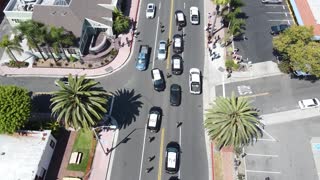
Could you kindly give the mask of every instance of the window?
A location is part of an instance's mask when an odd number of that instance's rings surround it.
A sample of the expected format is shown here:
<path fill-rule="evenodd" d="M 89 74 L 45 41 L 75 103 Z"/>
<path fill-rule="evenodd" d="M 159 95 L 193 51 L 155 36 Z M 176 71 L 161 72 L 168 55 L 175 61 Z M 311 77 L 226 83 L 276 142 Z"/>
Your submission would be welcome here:
<path fill-rule="evenodd" d="M 55 147 L 55 143 L 52 139 L 50 142 L 50 147 L 53 148 Z"/>

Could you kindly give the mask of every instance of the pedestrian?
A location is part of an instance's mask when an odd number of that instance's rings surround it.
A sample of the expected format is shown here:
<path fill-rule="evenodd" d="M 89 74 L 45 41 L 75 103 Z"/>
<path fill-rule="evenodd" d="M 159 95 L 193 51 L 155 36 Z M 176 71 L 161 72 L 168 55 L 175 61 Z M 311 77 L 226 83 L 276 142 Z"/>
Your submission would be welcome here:
<path fill-rule="evenodd" d="M 155 157 L 155 155 L 153 156 L 148 157 L 148 161 L 151 162 Z"/>
<path fill-rule="evenodd" d="M 168 72 L 166 75 L 167 78 L 170 78 L 172 75 Z"/>
<path fill-rule="evenodd" d="M 176 122 L 177 128 L 181 126 L 182 124 L 183 123 L 178 121 Z"/>
<path fill-rule="evenodd" d="M 241 157 L 243 158 L 248 154 L 245 153 L 243 153 Z"/>
<path fill-rule="evenodd" d="M 154 168 L 152 167 L 148 168 L 146 168 L 145 172 L 148 173 Z"/>
<path fill-rule="evenodd" d="M 212 16 L 210 12 L 208 14 L 208 18 L 209 20 Z"/>
<path fill-rule="evenodd" d="M 220 40 L 220 36 L 218 34 L 217 39 Z"/>
<path fill-rule="evenodd" d="M 149 142 L 152 142 L 155 138 L 156 137 L 153 136 L 149 137 Z"/>

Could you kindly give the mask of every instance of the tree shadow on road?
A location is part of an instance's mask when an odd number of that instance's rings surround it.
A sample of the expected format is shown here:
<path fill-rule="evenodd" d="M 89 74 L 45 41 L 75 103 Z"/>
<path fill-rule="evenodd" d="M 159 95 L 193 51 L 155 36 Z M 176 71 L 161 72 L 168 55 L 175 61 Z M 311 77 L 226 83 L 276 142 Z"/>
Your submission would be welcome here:
<path fill-rule="evenodd" d="M 114 97 L 114 101 L 112 115 L 116 120 L 118 124 L 118 128 L 121 129 L 121 128 L 125 128 L 129 125 L 134 121 L 136 121 L 136 117 L 139 115 L 140 111 L 139 109 L 141 108 L 143 104 L 139 99 L 142 97 L 141 94 L 135 94 L 135 90 L 122 89 L 120 89 L 113 93 Z"/>

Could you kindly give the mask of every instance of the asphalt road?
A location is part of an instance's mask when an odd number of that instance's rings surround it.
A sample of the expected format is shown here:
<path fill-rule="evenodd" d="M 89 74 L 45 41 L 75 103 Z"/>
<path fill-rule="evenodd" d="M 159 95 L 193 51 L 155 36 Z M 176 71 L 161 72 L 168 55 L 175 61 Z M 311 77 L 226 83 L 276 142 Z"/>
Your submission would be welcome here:
<path fill-rule="evenodd" d="M 114 93 L 116 97 L 112 114 L 117 120 L 119 125 L 120 131 L 111 174 L 112 179 L 117 180 L 125 180 L 150 179 L 169 179 L 170 176 L 164 171 L 165 153 L 165 146 L 171 141 L 176 141 L 180 143 L 182 152 L 181 157 L 181 161 L 180 172 L 173 176 L 179 176 L 183 179 L 189 179 L 208 180 L 208 163 L 204 137 L 202 107 L 202 95 L 195 96 L 189 93 L 188 80 L 188 72 L 190 68 L 196 67 L 203 71 L 204 49 L 203 24 L 196 26 L 191 25 L 189 19 L 189 6 L 198 6 L 202 17 L 203 17 L 203 2 L 175 1 L 172 5 L 170 1 L 162 1 L 161 7 L 158 0 L 154 2 L 157 6 L 157 11 L 156 18 L 148 21 L 145 17 L 145 10 L 147 2 L 142 1 L 139 18 L 138 31 L 140 31 L 138 38 L 141 42 L 136 43 L 130 62 L 124 68 L 108 77 L 97 79 L 106 90 Z M 179 76 L 174 76 L 166 80 L 166 90 L 160 93 L 153 90 L 150 72 L 153 66 L 162 69 L 165 75 L 167 67 L 170 62 L 165 61 L 154 60 L 154 50 L 160 40 L 167 40 L 170 34 L 170 40 L 175 33 L 183 33 L 178 31 L 175 25 L 174 14 L 171 18 L 171 5 L 173 12 L 177 9 L 183 10 L 186 16 L 187 23 L 187 27 L 183 29 L 185 50 L 182 54 L 184 61 L 184 73 Z M 0 84 L 12 84 L 25 87 L 30 90 L 36 92 L 48 92 L 59 89 L 54 84 L 54 78 L 21 77 L 17 78 L 11 77 L 0 77 Z M 162 130 L 156 134 L 146 133 L 146 139 L 144 142 L 145 134 L 145 126 L 147 119 L 148 111 L 153 106 L 158 106 L 162 108 L 163 112 Z M 141 72 L 135 69 L 135 62 L 140 44 L 146 44 L 152 47 L 149 67 L 147 71 Z M 182 88 L 182 104 L 178 107 L 171 107 L 169 103 L 169 88 L 172 83 L 178 83 Z M 162 33 L 157 29 L 158 21 L 157 17 L 165 26 L 165 32 Z M 155 167 L 148 175 L 143 171 L 148 167 Z M 155 140 L 150 143 L 148 141 L 148 136 L 155 136 Z M 156 158 L 151 162 L 147 162 L 147 158 L 154 155 Z M 177 120 L 183 123 L 178 129 L 176 126 Z M 173 55 L 172 48 L 169 56 Z M 139 168 L 142 161 L 142 169 Z M 161 163 L 158 162 L 162 156 Z"/>
<path fill-rule="evenodd" d="M 272 39 L 273 37 L 270 33 L 271 29 L 270 29 L 272 25 L 286 24 L 293 25 L 293 20 L 288 7 L 285 1 L 280 5 L 278 4 L 262 4 L 260 0 L 256 1 L 247 0 L 243 0 L 245 6 L 241 8 L 244 13 L 243 17 L 245 21 L 245 27 L 244 36 L 247 40 L 243 40 L 243 37 L 235 39 L 235 47 L 240 49 L 239 54 L 243 56 L 244 59 L 248 58 L 252 63 L 256 63 L 268 61 L 274 61 L 275 57 L 273 54 L 273 50 Z"/>
<path fill-rule="evenodd" d="M 226 96 L 230 96 L 233 91 L 237 95 L 241 95 L 248 96 L 251 101 L 253 106 L 258 108 L 261 114 L 266 114 L 279 112 L 291 110 L 299 108 L 298 103 L 299 100 L 314 98 L 320 98 L 318 91 L 320 87 L 320 82 L 318 81 L 314 82 L 305 80 L 292 79 L 287 75 L 282 75 L 278 76 L 274 76 L 233 83 L 225 84 Z M 222 96 L 222 86 L 216 86 L 217 96 Z"/>

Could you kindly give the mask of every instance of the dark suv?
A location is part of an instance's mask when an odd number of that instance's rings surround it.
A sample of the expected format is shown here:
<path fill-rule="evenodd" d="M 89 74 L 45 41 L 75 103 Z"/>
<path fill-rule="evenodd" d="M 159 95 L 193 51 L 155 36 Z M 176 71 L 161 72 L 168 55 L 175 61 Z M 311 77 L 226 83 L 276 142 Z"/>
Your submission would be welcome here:
<path fill-rule="evenodd" d="M 273 26 L 271 28 L 271 33 L 270 31 L 271 35 L 278 35 L 290 27 L 289 25 L 285 24 L 279 24 L 281 25 Z"/>
<path fill-rule="evenodd" d="M 166 172 L 172 174 L 177 173 L 179 169 L 180 161 L 180 145 L 176 142 L 169 142 L 166 147 L 166 151 L 165 168 Z"/>
<path fill-rule="evenodd" d="M 177 84 L 172 84 L 170 88 L 170 104 L 173 106 L 179 106 L 181 102 L 181 86 Z"/>

